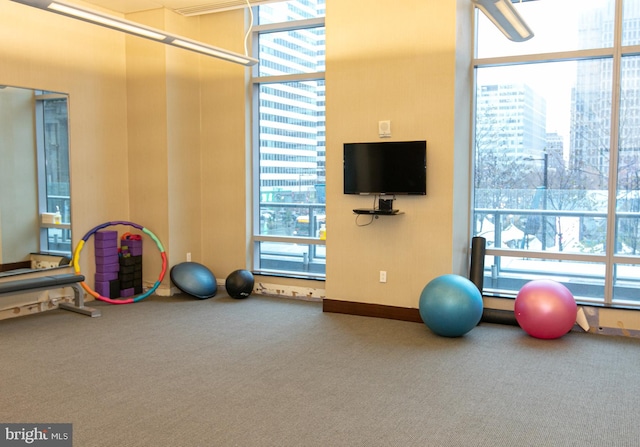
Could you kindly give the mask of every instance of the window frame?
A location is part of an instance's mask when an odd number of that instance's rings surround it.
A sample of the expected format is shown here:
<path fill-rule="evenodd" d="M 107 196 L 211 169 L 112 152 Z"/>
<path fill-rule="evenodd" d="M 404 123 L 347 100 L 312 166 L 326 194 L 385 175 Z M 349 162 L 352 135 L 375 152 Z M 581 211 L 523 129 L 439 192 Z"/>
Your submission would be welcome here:
<path fill-rule="evenodd" d="M 476 50 L 471 65 L 473 82 L 471 99 L 473 112 L 471 154 L 473 165 L 472 173 L 475 173 L 475 163 L 477 159 L 476 130 L 477 94 L 477 74 L 479 68 L 522 65 L 534 63 L 549 63 L 567 61 L 593 60 L 610 58 L 612 62 L 611 105 L 608 179 L 607 192 L 608 200 L 607 213 L 606 252 L 601 254 L 556 252 L 501 248 L 486 248 L 486 257 L 511 257 L 522 258 L 523 254 L 528 258 L 540 260 L 563 260 L 575 262 L 596 262 L 604 265 L 604 295 L 601 300 L 575 296 L 579 303 L 602 305 L 621 308 L 632 307 L 640 307 L 640 300 L 636 303 L 617 303 L 614 297 L 614 285 L 618 278 L 615 271 L 616 266 L 623 264 L 640 265 L 640 257 L 616 253 L 616 231 L 619 214 L 617 210 L 619 137 L 620 124 L 621 66 L 624 56 L 640 56 L 640 45 L 622 45 L 623 31 L 623 11 L 622 0 L 615 0 L 615 6 L 613 46 L 607 48 L 527 54 L 478 58 Z M 485 295 L 508 298 L 515 298 L 515 293 L 505 290 L 487 288 Z M 471 223 L 470 234 L 474 236 L 475 215 L 478 210 L 474 198 L 471 202 Z M 474 24 L 474 48 L 478 47 L 478 38 L 477 25 L 480 12 L 476 8 Z M 475 197 L 475 179 L 471 183 L 471 196 Z M 493 273 L 485 268 L 485 276 Z"/>
<path fill-rule="evenodd" d="M 325 280 L 327 272 L 321 274 L 317 273 L 281 270 L 272 270 L 259 267 L 261 256 L 261 242 L 268 242 L 304 245 L 308 246 L 310 252 L 315 250 L 318 246 L 326 247 L 326 240 L 319 237 L 260 235 L 260 154 L 260 89 L 262 85 L 325 80 L 325 71 L 318 72 L 263 76 L 259 76 L 260 64 L 252 67 L 249 83 L 249 90 L 251 114 L 251 152 L 252 156 L 251 173 L 252 184 L 251 229 L 251 269 L 254 273 L 267 276 L 274 276 L 320 280 Z M 251 33 L 251 50 L 254 57 L 259 58 L 259 39 L 261 34 L 292 31 L 325 27 L 325 17 L 314 18 L 253 26 Z M 257 5 L 254 9 L 254 16 L 258 16 Z"/>

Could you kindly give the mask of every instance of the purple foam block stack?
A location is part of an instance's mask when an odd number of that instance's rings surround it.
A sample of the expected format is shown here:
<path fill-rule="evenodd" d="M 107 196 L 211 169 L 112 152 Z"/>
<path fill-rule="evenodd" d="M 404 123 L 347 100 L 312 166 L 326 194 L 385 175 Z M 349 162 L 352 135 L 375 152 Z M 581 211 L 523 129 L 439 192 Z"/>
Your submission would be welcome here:
<path fill-rule="evenodd" d="M 117 231 L 106 231 L 97 231 L 94 236 L 96 269 L 95 278 L 95 291 L 102 296 L 110 298 L 118 298 L 120 288 L 118 275 L 120 267 L 118 249 L 118 235 Z"/>

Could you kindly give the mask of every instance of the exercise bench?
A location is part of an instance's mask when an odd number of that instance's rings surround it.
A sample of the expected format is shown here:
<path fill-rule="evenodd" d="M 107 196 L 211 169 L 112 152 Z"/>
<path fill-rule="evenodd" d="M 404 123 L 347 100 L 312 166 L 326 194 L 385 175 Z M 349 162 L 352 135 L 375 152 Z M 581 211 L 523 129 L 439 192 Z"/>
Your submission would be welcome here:
<path fill-rule="evenodd" d="M 0 296 L 11 295 L 68 287 L 72 288 L 74 292 L 74 303 L 62 302 L 58 304 L 59 308 L 83 314 L 88 316 L 95 317 L 101 316 L 101 311 L 84 305 L 84 291 L 80 284 L 86 278 L 82 275 L 70 273 L 68 274 L 63 274 L 29 278 L 3 282 L 0 282 Z"/>

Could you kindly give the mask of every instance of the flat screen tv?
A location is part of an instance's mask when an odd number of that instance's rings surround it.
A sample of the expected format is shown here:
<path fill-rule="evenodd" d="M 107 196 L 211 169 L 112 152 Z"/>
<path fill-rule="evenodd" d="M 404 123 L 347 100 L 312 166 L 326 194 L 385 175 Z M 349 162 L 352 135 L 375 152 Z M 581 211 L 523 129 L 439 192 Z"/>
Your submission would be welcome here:
<path fill-rule="evenodd" d="M 426 195 L 426 141 L 402 141 L 396 142 L 344 143 L 344 194 L 407 195 Z"/>

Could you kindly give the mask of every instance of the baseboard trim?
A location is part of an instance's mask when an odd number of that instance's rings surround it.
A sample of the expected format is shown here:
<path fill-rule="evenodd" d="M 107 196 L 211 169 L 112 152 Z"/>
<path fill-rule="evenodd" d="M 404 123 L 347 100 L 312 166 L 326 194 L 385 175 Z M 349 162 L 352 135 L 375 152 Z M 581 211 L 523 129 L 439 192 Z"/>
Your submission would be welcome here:
<path fill-rule="evenodd" d="M 608 309 L 589 306 L 581 306 L 584 311 L 587 329 L 578 324 L 573 327 L 573 331 L 595 334 L 640 338 L 640 320 L 638 316 L 638 310 Z M 412 322 L 423 322 L 418 309 L 354 302 L 334 300 L 324 298 L 322 301 L 323 305 L 323 312 L 330 313 L 338 313 L 359 316 L 382 318 Z M 519 326 L 512 310 L 485 308 L 480 323 L 489 323 Z"/>
<path fill-rule="evenodd" d="M 323 311 L 331 313 L 340 313 L 361 316 L 365 316 L 390 319 L 422 323 L 423 322 L 418 309 L 397 307 L 385 305 L 372 304 L 323 299 Z M 513 311 L 509 311 L 492 309 L 484 309 L 481 322 L 514 325 L 518 326 L 515 316 Z"/>
<path fill-rule="evenodd" d="M 361 316 L 381 318 L 405 321 L 421 323 L 423 322 L 418 309 L 397 307 L 384 305 L 333 300 L 324 298 L 323 301 L 323 312 L 332 313 L 337 313 Z"/>

